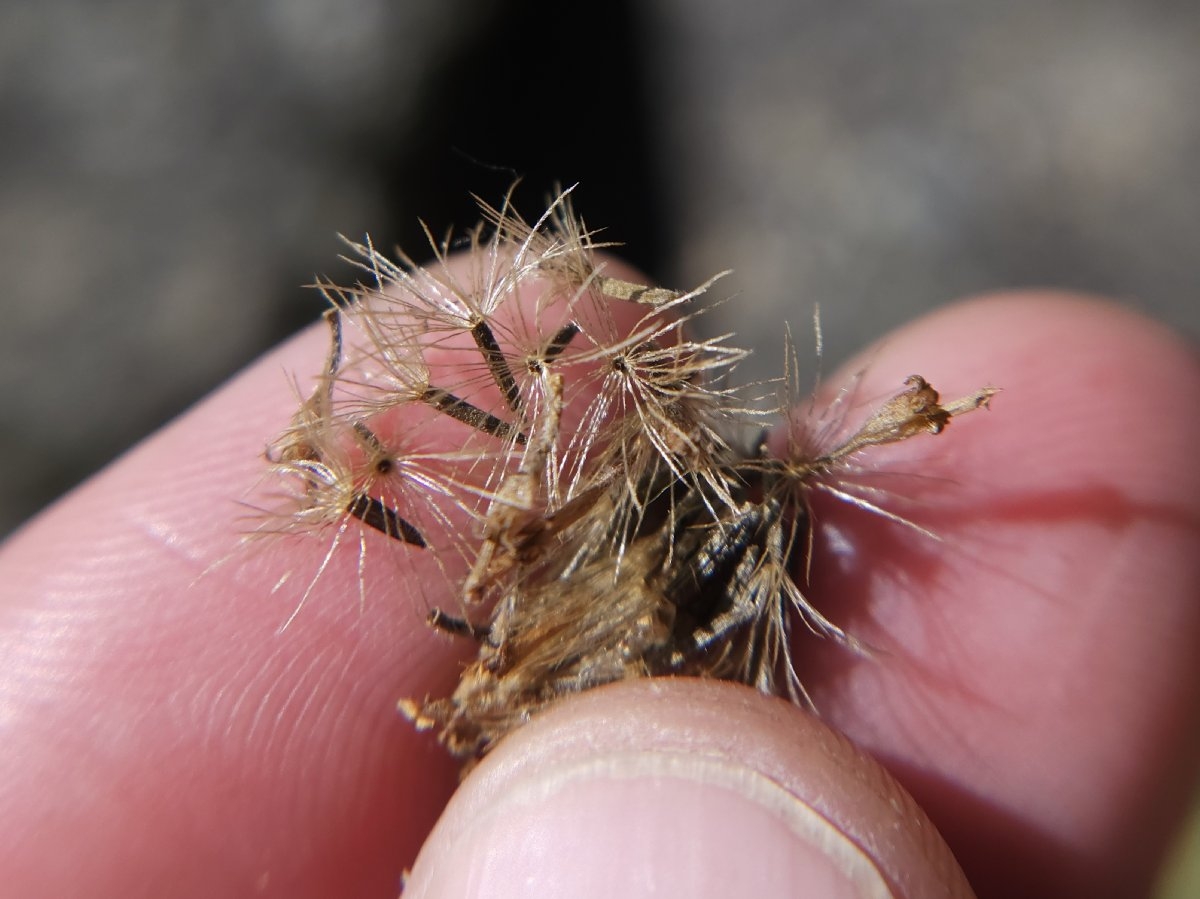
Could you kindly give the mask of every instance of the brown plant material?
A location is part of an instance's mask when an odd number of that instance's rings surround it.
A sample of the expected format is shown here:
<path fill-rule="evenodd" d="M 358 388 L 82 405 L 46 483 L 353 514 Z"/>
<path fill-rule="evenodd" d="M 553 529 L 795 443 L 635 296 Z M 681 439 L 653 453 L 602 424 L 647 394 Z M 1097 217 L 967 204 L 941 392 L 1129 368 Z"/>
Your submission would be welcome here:
<path fill-rule="evenodd" d="M 428 622 L 442 632 L 478 642 L 478 653 L 450 697 L 401 700 L 400 711 L 421 730 L 433 730 L 451 753 L 470 762 L 557 697 L 627 678 L 691 675 L 728 679 L 805 704 L 807 698 L 792 665 L 789 634 L 797 622 L 855 649 L 859 644 L 812 605 L 792 575 L 807 570 L 811 548 L 810 494 L 819 488 L 899 522 L 901 518 L 831 484 L 829 477 L 863 449 L 942 431 L 954 418 L 986 404 L 995 391 L 987 387 L 948 404 L 917 374 L 846 437 L 819 452 L 803 452 L 795 440 L 783 459 L 767 455 L 763 440 L 746 448 L 738 431 L 793 406 L 794 376 L 781 380 L 781 397 L 762 409 L 725 385 L 726 375 L 747 353 L 724 338 L 693 340 L 683 330 L 712 281 L 686 293 L 605 276 L 591 232 L 570 211 L 568 190 L 532 225 L 503 204 L 499 210 L 481 202 L 485 221 L 471 236 L 470 276 L 458 278 L 445 263 L 449 242 L 433 243 L 436 260 L 429 266 L 391 262 L 369 245 L 350 244 L 370 282 L 351 288 L 322 285 L 330 301 L 331 347 L 324 374 L 270 454 L 274 473 L 288 488 L 288 502 L 261 530 L 333 535 L 316 571 L 320 577 L 337 546 L 354 536 L 359 548 L 360 588 L 370 532 L 384 535 L 391 553 L 433 553 L 460 603 L 454 613 L 433 607 Z M 462 433 L 451 453 L 421 447 L 419 434 L 432 415 Z M 631 331 L 616 328 L 612 304 L 631 304 L 641 315 Z M 456 384 L 438 383 L 437 372 L 445 357 L 458 359 Z M 540 292 L 532 310 L 516 303 L 517 290 Z"/>

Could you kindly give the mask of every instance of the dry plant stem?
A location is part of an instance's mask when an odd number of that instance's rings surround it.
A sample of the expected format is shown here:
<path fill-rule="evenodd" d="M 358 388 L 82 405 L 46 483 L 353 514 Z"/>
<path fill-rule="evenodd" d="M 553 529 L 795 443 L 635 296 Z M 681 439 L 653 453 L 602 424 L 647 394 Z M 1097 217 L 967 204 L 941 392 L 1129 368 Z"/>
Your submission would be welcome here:
<path fill-rule="evenodd" d="M 947 404 L 923 377 L 914 375 L 855 430 L 826 446 L 776 459 L 742 445 L 739 431 L 789 411 L 790 395 L 764 408 L 724 383 L 745 352 L 723 337 L 696 342 L 682 331 L 712 281 L 688 293 L 607 277 L 594 253 L 593 235 L 570 210 L 568 190 L 531 226 L 504 203 L 499 210 L 482 203 L 487 224 L 472 232 L 472 279 L 453 277 L 444 263 L 447 243 L 432 244 L 438 263 L 427 268 L 390 262 L 369 245 L 353 245 L 372 281 L 349 288 L 322 287 L 331 299 L 331 348 L 325 374 L 275 447 L 275 472 L 295 483 L 293 519 L 337 528 L 364 525 L 394 538 L 396 552 L 461 552 L 469 570 L 455 585 L 462 616 L 434 609 L 429 623 L 442 631 L 479 640 L 478 656 L 449 698 L 401 701 L 400 709 L 419 729 L 433 729 L 452 754 L 470 762 L 555 698 L 615 681 L 676 674 L 721 678 L 807 703 L 789 653 L 793 621 L 855 649 L 859 645 L 811 604 L 791 575 L 807 569 L 811 544 L 810 493 L 822 488 L 897 521 L 903 520 L 837 487 L 838 468 L 862 450 L 944 430 L 953 418 L 986 405 L 995 391 L 987 387 Z M 407 422 L 423 406 L 462 425 L 463 450 L 434 473 L 420 473 L 417 454 L 406 454 Z M 459 384 L 435 384 L 438 353 L 471 359 Z M 612 304 L 634 304 L 645 311 L 629 335 L 612 327 Z M 534 285 L 542 296 L 532 313 L 519 309 L 514 297 Z M 426 511 L 399 506 L 400 497 L 429 502 Z M 584 410 L 567 427 L 567 408 Z"/>

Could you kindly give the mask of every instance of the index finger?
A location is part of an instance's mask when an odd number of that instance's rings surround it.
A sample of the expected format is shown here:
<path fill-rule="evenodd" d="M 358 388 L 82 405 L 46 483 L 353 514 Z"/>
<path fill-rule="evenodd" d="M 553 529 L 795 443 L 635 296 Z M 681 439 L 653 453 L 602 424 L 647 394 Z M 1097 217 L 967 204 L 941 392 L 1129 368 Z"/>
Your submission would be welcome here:
<path fill-rule="evenodd" d="M 858 511 L 825 502 L 817 511 L 830 527 L 814 561 L 813 595 L 837 620 L 880 650 L 872 659 L 856 659 L 822 644 L 805 647 L 805 672 L 823 717 L 881 760 L 925 808 L 948 841 L 980 895 L 1140 895 L 1147 889 L 1187 803 L 1200 761 L 1200 657 L 1194 652 L 1200 632 L 1200 570 L 1195 551 L 1200 525 L 1200 478 L 1193 460 L 1200 427 L 1186 410 L 1200 394 L 1200 369 L 1193 349 L 1168 330 L 1115 305 L 1077 296 L 1033 292 L 990 297 L 948 308 L 895 333 L 872 356 L 861 389 L 868 396 L 908 373 L 917 359 L 938 386 L 952 392 L 987 380 L 1003 388 L 989 416 L 954 423 L 944 437 L 883 448 L 870 459 L 889 473 L 870 482 L 895 491 L 888 506 L 938 534 L 940 543 Z"/>

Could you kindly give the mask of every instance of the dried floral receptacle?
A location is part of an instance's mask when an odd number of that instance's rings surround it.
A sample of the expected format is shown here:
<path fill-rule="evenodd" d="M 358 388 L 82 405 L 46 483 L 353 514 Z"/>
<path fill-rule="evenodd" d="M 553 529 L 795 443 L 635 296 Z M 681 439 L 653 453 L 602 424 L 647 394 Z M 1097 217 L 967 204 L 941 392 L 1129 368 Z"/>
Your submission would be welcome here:
<path fill-rule="evenodd" d="M 688 675 L 723 678 L 807 703 L 791 661 L 789 635 L 796 623 L 852 647 L 858 644 L 810 603 L 792 574 L 805 571 L 811 550 L 810 497 L 821 489 L 892 518 L 896 517 L 837 485 L 834 475 L 856 453 L 924 433 L 939 434 L 954 417 L 985 405 L 994 392 L 988 387 L 946 404 L 924 378 L 915 375 L 850 434 L 817 451 L 794 439 L 781 457 L 768 455 L 763 438 L 744 444 L 743 433 L 791 412 L 797 394 L 789 373 L 764 404 L 727 385 L 729 371 L 747 354 L 725 336 L 699 341 L 684 333 L 711 281 L 685 294 L 608 277 L 595 253 L 600 244 L 570 209 L 567 191 L 532 225 L 509 208 L 481 205 L 485 220 L 472 234 L 466 269 L 447 264 L 449 241 L 431 241 L 437 259 L 429 266 L 390 261 L 369 245 L 352 245 L 367 282 L 346 289 L 324 283 L 332 343 L 324 373 L 270 453 L 273 472 L 289 496 L 266 529 L 327 535 L 318 577 L 340 543 L 356 542 L 361 570 L 370 533 L 382 534 L 393 553 L 431 554 L 458 601 L 455 609 L 431 608 L 429 624 L 479 646 L 451 697 L 402 700 L 399 708 L 419 729 L 432 729 L 452 754 L 471 761 L 559 696 L 627 678 Z M 451 450 L 427 445 L 420 434 L 432 425 L 459 429 Z M 634 310 L 632 327 L 617 326 L 615 307 Z"/>

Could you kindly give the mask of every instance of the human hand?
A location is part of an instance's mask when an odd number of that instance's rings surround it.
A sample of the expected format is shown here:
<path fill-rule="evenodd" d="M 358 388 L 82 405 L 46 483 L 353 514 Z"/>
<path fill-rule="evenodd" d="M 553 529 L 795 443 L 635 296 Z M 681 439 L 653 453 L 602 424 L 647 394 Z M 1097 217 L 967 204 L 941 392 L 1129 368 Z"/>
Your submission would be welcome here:
<path fill-rule="evenodd" d="M 882 652 L 866 660 L 809 639 L 798 656 L 823 719 L 730 685 L 672 680 L 612 687 L 565 701 L 507 739 L 464 784 L 412 873 L 412 895 L 454 895 L 457 884 L 475 883 L 478 895 L 629 894 L 731 894 L 767 877 L 761 893 L 793 894 L 815 879 L 832 896 L 837 870 L 877 871 L 897 896 L 963 895 L 965 881 L 896 781 L 924 807 L 980 895 L 1142 894 L 1187 800 L 1197 761 L 1198 684 L 1200 479 L 1192 460 L 1200 429 L 1186 413 L 1200 386 L 1196 357 L 1163 329 L 1115 307 L 1054 295 L 1009 295 L 953 307 L 904 329 L 872 356 L 861 394 L 886 395 L 917 370 L 950 395 L 991 382 L 1005 388 L 994 415 L 953 425 L 950 436 L 886 448 L 889 466 L 923 475 L 921 518 L 945 543 L 924 548 L 888 524 L 836 503 L 817 509 L 825 534 L 836 532 L 852 553 L 819 546 L 812 595 L 832 617 Z M 13 895 L 391 895 L 455 786 L 453 763 L 394 713 L 396 698 L 447 693 L 465 650 L 422 627 L 402 585 L 379 578 L 361 609 L 348 570 L 320 579 L 302 614 L 280 634 L 297 598 L 273 588 L 290 545 L 208 569 L 237 547 L 234 503 L 256 480 L 264 441 L 286 421 L 295 400 L 281 371 L 317 371 L 327 338 L 314 330 L 291 342 L 39 517 L 0 549 L 1 821 L 10 838 L 0 853 L 0 880 Z M 812 847 L 824 838 L 842 851 L 834 865 Z M 832 726 L 874 755 L 889 774 L 829 730 Z"/>

